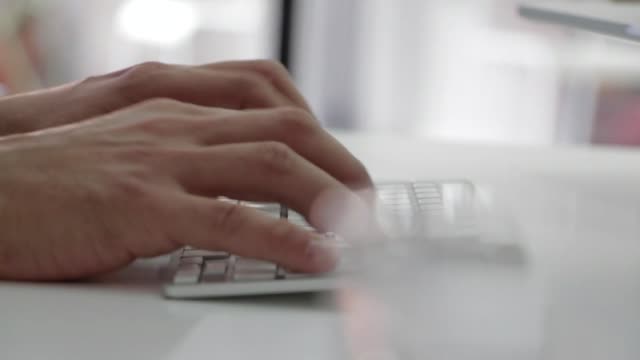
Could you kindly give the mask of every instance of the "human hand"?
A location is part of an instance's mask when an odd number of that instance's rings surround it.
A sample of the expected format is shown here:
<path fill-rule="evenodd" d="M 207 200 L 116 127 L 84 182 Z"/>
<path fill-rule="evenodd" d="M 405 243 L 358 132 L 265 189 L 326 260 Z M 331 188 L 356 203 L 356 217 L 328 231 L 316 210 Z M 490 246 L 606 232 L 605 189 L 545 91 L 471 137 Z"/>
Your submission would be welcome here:
<path fill-rule="evenodd" d="M 156 98 L 170 98 L 184 102 L 205 106 L 239 109 L 253 109 L 289 106 L 296 107 L 309 111 L 309 107 L 292 82 L 285 68 L 277 62 L 263 60 L 223 62 L 198 66 L 169 65 L 155 62 L 145 63 L 102 76 L 91 77 L 83 81 L 51 89 L 7 97 L 0 100 L 0 136 L 34 131 L 81 121 L 148 100 Z"/>
<path fill-rule="evenodd" d="M 320 242 L 311 241 L 317 236 L 283 220 L 272 219 L 254 210 L 216 199 L 220 196 L 243 200 L 280 202 L 305 215 L 314 226 L 324 230 L 331 226 L 331 218 L 346 206 L 361 201 L 344 184 L 370 182 L 366 170 L 352 155 L 318 125 L 307 111 L 292 107 L 242 111 L 198 106 L 165 99 L 143 103 L 80 123 L 0 139 L 0 265 L 0 278 L 22 280 L 53 280 L 82 278 L 118 269 L 137 258 L 161 255 L 185 245 L 206 249 L 228 251 L 239 255 L 273 261 L 291 269 L 308 272 L 329 271 L 335 264 L 335 255 Z M 342 201 L 318 208 L 317 201 L 328 193 Z"/>

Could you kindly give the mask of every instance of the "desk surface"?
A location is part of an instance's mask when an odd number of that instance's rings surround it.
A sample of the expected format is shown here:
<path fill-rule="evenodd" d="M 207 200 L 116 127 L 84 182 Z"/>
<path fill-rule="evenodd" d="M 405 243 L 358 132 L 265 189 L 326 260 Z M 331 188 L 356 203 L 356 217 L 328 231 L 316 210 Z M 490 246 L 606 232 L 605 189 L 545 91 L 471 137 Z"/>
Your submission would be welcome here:
<path fill-rule="evenodd" d="M 341 319 L 328 297 L 304 295 L 256 299 L 201 301 L 169 301 L 162 298 L 157 278 L 158 266 L 162 258 L 137 263 L 121 272 L 92 283 L 38 284 L 17 283 L 0 283 L 0 354 L 3 359 L 191 359 L 201 359 L 203 354 L 211 353 L 222 359 L 339 359 L 341 344 Z M 571 184 L 586 181 L 587 185 L 616 189 L 626 197 L 640 194 L 640 152 L 606 149 L 601 150 L 533 148 L 506 148 L 494 146 L 446 145 L 386 136 L 364 136 L 341 134 L 340 138 L 368 165 L 375 178 L 383 180 L 416 178 L 469 178 L 476 181 L 506 184 L 533 176 L 549 179 L 556 178 Z M 640 268 L 633 259 L 640 252 L 632 243 L 624 243 L 628 246 L 605 250 L 605 258 L 618 264 L 611 276 L 623 277 L 639 285 Z M 602 265 L 603 247 L 595 246 L 585 250 L 578 266 Z M 640 290 L 619 284 L 626 298 L 640 305 Z M 614 335 L 619 339 L 626 339 L 630 332 L 640 333 L 640 328 L 629 328 L 626 322 Z M 626 347 L 619 358 L 640 358 L 640 349 Z M 629 314 L 620 309 L 611 315 L 617 319 Z"/>

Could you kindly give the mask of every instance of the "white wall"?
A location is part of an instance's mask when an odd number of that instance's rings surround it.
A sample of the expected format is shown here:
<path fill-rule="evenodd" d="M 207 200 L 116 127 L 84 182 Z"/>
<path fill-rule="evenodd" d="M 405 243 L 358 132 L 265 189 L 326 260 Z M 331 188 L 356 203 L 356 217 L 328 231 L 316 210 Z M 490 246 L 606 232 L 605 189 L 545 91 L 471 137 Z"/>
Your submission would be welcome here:
<path fill-rule="evenodd" d="M 302 3 L 298 59 L 296 73 L 299 84 L 326 125 L 375 131 L 407 133 L 443 140 L 538 144 L 555 142 L 559 92 L 562 79 L 552 31 L 542 31 L 517 18 L 513 0 L 308 0 Z M 343 65 L 328 66 L 326 58 L 343 60 Z M 342 19 L 342 24 L 336 24 L 336 19 Z"/>
<path fill-rule="evenodd" d="M 123 5 L 131 0 L 103 0 L 97 1 L 75 0 L 51 0 L 42 2 L 41 12 L 44 23 L 41 29 L 42 44 L 46 47 L 49 62 L 48 83 L 53 84 L 125 67 L 135 63 L 150 60 L 189 64 L 209 62 L 227 59 L 268 58 L 274 56 L 279 21 L 278 10 L 279 1 L 261 0 L 169 0 L 192 5 L 197 14 L 197 29 L 193 35 L 176 44 L 164 45 L 142 42 L 123 33 L 118 25 L 118 15 Z M 159 4 L 167 0 L 146 0 L 149 11 L 138 19 L 143 31 L 146 25 L 152 27 L 159 23 L 164 25 L 161 31 L 170 31 L 180 24 L 169 15 L 163 19 Z"/>

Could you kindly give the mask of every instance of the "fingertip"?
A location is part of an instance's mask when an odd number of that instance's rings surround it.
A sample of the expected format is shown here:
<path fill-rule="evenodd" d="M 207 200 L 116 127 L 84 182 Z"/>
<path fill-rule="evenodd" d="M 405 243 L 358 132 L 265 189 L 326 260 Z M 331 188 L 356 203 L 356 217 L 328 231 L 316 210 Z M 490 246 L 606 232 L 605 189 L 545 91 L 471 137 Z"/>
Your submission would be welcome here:
<path fill-rule="evenodd" d="M 335 269 L 339 260 L 339 255 L 336 248 L 330 245 L 326 239 L 317 237 L 311 240 L 307 250 L 308 263 L 310 272 L 328 272 Z"/>
<path fill-rule="evenodd" d="M 309 217 L 312 224 L 324 231 L 330 231 L 341 235 L 346 238 L 357 236 L 370 221 L 371 217 L 371 211 L 370 207 L 363 199 L 353 192 L 342 189 L 332 189 L 322 193 L 317 197 L 313 203 L 309 213 Z"/>

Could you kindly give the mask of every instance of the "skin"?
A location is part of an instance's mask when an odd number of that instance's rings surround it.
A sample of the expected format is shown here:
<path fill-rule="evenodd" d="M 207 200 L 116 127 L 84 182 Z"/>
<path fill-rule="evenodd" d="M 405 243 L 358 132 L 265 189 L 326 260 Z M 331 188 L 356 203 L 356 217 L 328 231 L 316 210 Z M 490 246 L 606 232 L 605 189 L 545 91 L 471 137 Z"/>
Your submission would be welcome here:
<path fill-rule="evenodd" d="M 320 230 L 330 230 L 342 211 L 363 205 L 353 189 L 372 185 L 364 166 L 317 124 L 306 103 L 282 67 L 269 61 L 222 63 L 193 67 L 149 63 L 46 91 L 0 99 L 0 220 L 0 279 L 25 280 L 61 280 L 85 278 L 119 269 L 138 258 L 162 255 L 187 245 L 273 261 L 300 272 L 322 272 L 331 270 L 337 261 L 335 252 L 315 234 L 221 198 L 282 203 L 301 213 Z"/>

